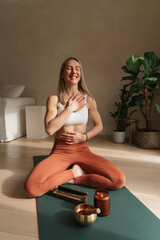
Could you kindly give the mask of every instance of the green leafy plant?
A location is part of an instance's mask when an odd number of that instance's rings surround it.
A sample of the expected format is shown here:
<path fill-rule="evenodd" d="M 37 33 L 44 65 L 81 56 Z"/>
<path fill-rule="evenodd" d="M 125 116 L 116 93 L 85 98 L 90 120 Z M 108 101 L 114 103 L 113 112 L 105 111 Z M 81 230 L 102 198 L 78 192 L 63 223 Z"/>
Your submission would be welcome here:
<path fill-rule="evenodd" d="M 109 112 L 112 118 L 114 118 L 116 127 L 116 131 L 125 131 L 126 127 L 126 121 L 129 116 L 134 112 L 135 112 L 135 110 L 129 113 L 128 112 L 129 104 L 128 106 L 130 95 L 129 97 L 129 92 L 127 90 L 125 84 L 121 90 L 120 88 L 120 95 L 119 93 L 120 100 L 118 103 L 117 100 L 114 104 L 115 108 L 116 108 L 115 112 Z"/>
<path fill-rule="evenodd" d="M 133 55 L 132 57 L 127 59 L 126 64 L 126 65 L 122 67 L 122 68 L 124 72 L 130 74 L 127 76 L 122 78 L 122 81 L 128 81 L 130 82 L 124 86 L 128 89 L 129 98 L 130 97 L 131 98 L 129 103 L 128 106 L 131 107 L 138 106 L 145 120 L 146 124 L 146 131 L 151 131 L 152 129 L 152 118 L 151 120 L 152 113 L 152 109 L 154 105 L 159 113 L 160 113 L 160 106 L 156 101 L 158 96 L 160 96 L 160 59 L 159 59 L 157 54 L 152 51 L 153 52 L 145 52 L 144 57 L 141 57 L 137 55 Z"/>

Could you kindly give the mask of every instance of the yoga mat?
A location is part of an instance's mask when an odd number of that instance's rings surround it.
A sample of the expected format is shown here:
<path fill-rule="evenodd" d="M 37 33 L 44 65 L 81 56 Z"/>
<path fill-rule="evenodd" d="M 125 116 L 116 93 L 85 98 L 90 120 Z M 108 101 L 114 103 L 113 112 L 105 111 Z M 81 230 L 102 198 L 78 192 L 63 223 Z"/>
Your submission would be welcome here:
<path fill-rule="evenodd" d="M 51 195 L 46 194 L 40 197 L 37 197 L 37 208 L 38 218 L 39 234 L 40 240 L 64 240 L 68 239 L 85 240 L 100 240 L 104 239 L 109 240 L 160 240 L 160 220 L 141 202 L 126 188 L 124 186 L 121 190 L 110 191 L 111 205 L 111 211 L 109 215 L 104 217 L 98 217 L 95 223 L 89 226 L 82 226 L 77 223 L 74 218 L 73 214 L 76 204 L 50 196 Z M 77 189 L 83 191 L 88 192 L 88 203 L 93 205 L 94 201 L 94 197 L 95 189 L 87 187 L 74 185 L 65 184 L 65 186 Z M 35 165 L 42 160 L 48 156 L 34 156 L 34 165 Z"/>

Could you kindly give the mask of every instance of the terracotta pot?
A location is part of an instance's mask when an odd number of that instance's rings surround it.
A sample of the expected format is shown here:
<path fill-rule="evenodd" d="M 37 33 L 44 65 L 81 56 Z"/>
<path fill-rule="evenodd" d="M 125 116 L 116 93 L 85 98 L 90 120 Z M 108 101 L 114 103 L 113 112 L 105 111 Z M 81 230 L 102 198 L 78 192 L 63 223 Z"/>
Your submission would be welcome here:
<path fill-rule="evenodd" d="M 150 131 L 151 132 L 143 131 L 136 131 L 135 136 L 135 141 L 138 147 L 146 149 L 159 149 L 160 147 L 160 131 L 152 131 L 154 132 Z"/>

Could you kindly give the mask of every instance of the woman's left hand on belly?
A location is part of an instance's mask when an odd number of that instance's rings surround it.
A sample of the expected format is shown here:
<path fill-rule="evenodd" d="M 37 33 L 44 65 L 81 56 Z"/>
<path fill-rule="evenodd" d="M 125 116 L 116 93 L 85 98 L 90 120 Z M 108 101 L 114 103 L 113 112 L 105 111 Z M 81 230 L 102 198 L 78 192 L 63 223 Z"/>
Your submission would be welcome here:
<path fill-rule="evenodd" d="M 65 133 L 62 133 L 61 138 L 64 142 L 65 141 L 66 144 L 74 144 L 78 143 L 83 142 L 87 139 L 86 138 L 85 134 L 82 134 L 78 132 L 69 132 Z"/>

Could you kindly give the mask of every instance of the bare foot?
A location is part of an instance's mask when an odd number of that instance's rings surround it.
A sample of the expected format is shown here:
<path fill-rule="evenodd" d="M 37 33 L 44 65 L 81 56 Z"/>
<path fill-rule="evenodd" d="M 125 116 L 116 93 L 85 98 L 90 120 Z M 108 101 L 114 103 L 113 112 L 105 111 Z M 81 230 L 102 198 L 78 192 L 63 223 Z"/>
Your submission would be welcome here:
<path fill-rule="evenodd" d="M 72 167 L 73 173 L 75 178 L 85 174 L 84 170 L 78 165 L 76 164 Z"/>
<path fill-rule="evenodd" d="M 74 178 L 70 180 L 65 183 L 74 184 L 75 182 L 75 180 L 73 179 L 75 178 L 85 174 L 84 170 L 77 164 L 75 164 L 72 168 L 73 174 L 74 174 Z"/>

